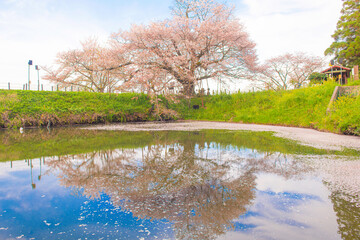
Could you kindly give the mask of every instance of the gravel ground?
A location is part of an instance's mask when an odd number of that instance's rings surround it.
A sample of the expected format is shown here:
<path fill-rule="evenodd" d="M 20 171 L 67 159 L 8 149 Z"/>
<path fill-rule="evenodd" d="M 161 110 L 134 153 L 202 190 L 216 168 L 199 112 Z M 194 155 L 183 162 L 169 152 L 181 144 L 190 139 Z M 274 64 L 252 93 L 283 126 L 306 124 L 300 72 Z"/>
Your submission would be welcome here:
<path fill-rule="evenodd" d="M 282 137 L 298 141 L 302 144 L 312 146 L 319 148 L 334 150 L 340 150 L 344 147 L 360 150 L 360 137 L 354 136 L 341 135 L 332 133 L 322 132 L 316 130 L 304 128 L 288 127 L 267 125 L 247 124 L 236 123 L 218 122 L 196 121 L 181 121 L 177 122 L 169 122 L 165 123 L 161 122 L 136 123 L 101 125 L 88 127 L 85 129 L 110 130 L 137 131 L 163 131 L 167 130 L 186 131 L 192 131 L 204 129 L 214 129 L 237 130 L 266 131 L 275 132 L 275 136 Z"/>

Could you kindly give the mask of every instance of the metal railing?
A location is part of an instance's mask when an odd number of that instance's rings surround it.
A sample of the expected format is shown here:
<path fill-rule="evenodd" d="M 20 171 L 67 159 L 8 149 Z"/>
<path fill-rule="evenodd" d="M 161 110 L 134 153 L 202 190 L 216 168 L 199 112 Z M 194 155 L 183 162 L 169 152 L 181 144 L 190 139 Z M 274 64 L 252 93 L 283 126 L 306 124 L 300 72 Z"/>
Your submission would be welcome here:
<path fill-rule="evenodd" d="M 9 83 L 0 83 L 0 89 L 5 90 L 24 90 L 43 91 L 70 91 L 74 92 L 76 91 L 80 91 L 80 88 L 71 86 L 69 87 L 61 87 L 58 85 L 53 86 L 49 85 L 39 84 L 41 85 L 31 85 L 29 89 L 29 87 L 27 83 L 25 84 L 21 84 L 13 83 L 7 82 Z"/>
<path fill-rule="evenodd" d="M 0 89 L 5 90 L 22 90 L 43 91 L 57 91 L 70 92 L 74 92 L 85 91 L 79 87 L 73 86 L 69 86 L 65 87 L 58 85 L 52 85 L 54 86 L 41 84 L 39 85 L 35 84 L 30 86 L 30 90 L 27 83 L 23 84 L 13 83 L 7 82 L 9 83 L 0 83 Z M 198 95 L 215 95 L 240 93 L 240 89 L 238 90 L 232 91 L 224 89 L 220 91 L 212 90 L 208 89 L 206 90 L 204 89 L 200 90 L 198 89 L 194 92 Z M 177 94 L 181 94 L 180 91 L 174 91 L 173 93 Z M 137 91 L 135 90 L 135 92 L 139 92 Z"/>

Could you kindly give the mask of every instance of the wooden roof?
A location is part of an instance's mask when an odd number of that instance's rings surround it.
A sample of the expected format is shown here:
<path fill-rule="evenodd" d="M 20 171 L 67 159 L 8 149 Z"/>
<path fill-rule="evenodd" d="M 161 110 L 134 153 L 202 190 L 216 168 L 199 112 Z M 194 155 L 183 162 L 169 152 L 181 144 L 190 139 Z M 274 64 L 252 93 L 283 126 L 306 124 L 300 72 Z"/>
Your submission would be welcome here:
<path fill-rule="evenodd" d="M 332 70 L 337 69 L 348 71 L 352 71 L 350 70 L 352 69 L 348 68 L 338 65 L 335 65 L 331 66 L 332 67 L 325 69 L 327 70 L 325 70 L 320 73 L 325 73 L 330 71 L 331 73 L 331 71 L 329 70 L 334 69 Z"/>

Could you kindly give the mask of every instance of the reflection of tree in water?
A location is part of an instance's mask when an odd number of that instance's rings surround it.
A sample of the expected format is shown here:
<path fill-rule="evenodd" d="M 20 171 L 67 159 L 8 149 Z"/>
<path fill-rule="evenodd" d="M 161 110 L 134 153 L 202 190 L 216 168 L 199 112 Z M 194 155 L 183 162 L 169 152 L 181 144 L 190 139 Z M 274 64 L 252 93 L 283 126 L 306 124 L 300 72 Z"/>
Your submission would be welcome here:
<path fill-rule="evenodd" d="M 83 194 L 92 198 L 98 197 L 102 191 L 110 196 L 113 204 L 129 210 L 137 217 L 144 218 L 166 219 L 174 223 L 174 227 L 178 238 L 210 239 L 226 232 L 231 226 L 231 221 L 246 212 L 246 208 L 250 205 L 255 196 L 255 173 L 262 171 L 271 172 L 287 177 L 294 173 L 298 175 L 306 170 L 295 161 L 289 161 L 283 156 L 271 154 L 265 154 L 260 158 L 246 158 L 233 155 L 227 155 L 225 150 L 218 145 L 215 151 L 223 155 L 222 159 L 210 156 L 206 151 L 214 150 L 214 145 L 210 147 L 205 143 L 196 143 L 191 140 L 174 144 L 155 144 L 138 150 L 119 150 L 96 152 L 74 157 L 61 157 L 47 162 L 51 169 L 59 171 L 61 181 L 65 186 L 83 189 Z"/>
<path fill-rule="evenodd" d="M 336 212 L 338 225 L 339 228 L 338 231 L 341 235 L 341 239 L 347 240 L 358 239 L 360 235 L 360 224 L 359 226 L 360 218 L 360 213 L 358 205 L 357 206 L 358 201 L 355 197 L 348 194 L 339 190 L 335 190 L 331 192 L 330 198 L 333 204 L 334 211 Z M 326 185 L 330 185 L 329 183 L 325 183 Z"/>

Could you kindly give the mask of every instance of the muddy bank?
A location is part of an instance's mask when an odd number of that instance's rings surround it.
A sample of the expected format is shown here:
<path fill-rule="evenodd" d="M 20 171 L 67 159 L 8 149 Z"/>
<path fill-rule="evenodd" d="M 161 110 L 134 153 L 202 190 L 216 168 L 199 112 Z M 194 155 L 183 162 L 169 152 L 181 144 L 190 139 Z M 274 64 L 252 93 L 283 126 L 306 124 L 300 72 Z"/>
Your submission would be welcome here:
<path fill-rule="evenodd" d="M 110 130 L 143 131 L 165 131 L 169 130 L 184 131 L 193 131 L 205 129 L 239 130 L 264 131 L 270 131 L 275 133 L 275 136 L 282 137 L 298 141 L 302 144 L 325 149 L 336 150 L 340 150 L 343 148 L 350 148 L 360 150 L 360 137 L 354 136 L 341 135 L 332 133 L 321 132 L 311 129 L 265 125 L 249 124 L 218 122 L 196 121 L 180 121 L 178 122 L 170 122 L 166 123 L 160 122 L 138 123 L 101 125 L 88 127 L 85 129 Z"/>

